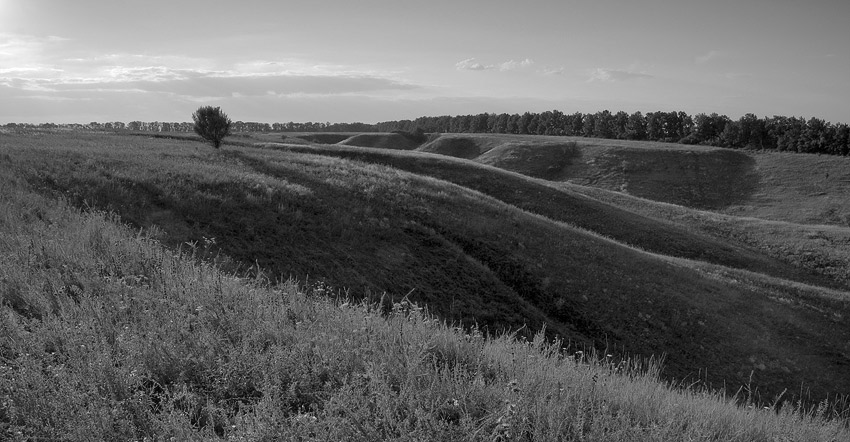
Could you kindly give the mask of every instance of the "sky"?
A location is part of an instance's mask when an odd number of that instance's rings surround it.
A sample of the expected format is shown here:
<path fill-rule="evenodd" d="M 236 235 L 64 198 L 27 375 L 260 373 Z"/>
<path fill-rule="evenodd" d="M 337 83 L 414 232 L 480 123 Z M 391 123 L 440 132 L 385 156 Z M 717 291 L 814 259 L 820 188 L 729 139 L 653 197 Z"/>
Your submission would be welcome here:
<path fill-rule="evenodd" d="M 78 123 L 116 121 L 190 121 L 193 110 L 205 105 L 220 106 L 233 120 L 265 122 L 374 122 L 426 116 L 556 110 L 568 113 L 601 111 L 684 111 L 690 114 L 717 112 L 736 119 L 746 113 L 822 118 L 837 123 L 850 123 L 850 0 L 524 0 L 324 0 L 286 1 L 150 0 L 0 0 L 0 123 Z"/>

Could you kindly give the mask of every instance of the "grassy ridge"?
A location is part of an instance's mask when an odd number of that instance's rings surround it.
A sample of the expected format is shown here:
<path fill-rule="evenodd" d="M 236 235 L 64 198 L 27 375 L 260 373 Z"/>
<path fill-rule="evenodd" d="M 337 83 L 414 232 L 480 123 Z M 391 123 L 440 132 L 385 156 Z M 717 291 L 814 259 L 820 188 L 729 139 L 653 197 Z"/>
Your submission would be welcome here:
<path fill-rule="evenodd" d="M 473 163 L 435 156 L 398 152 L 389 152 L 379 149 L 356 149 L 339 146 L 301 146 L 285 145 L 272 148 L 296 152 L 311 153 L 386 165 L 418 174 L 430 176 L 472 189 L 524 210 L 579 227 L 654 253 L 703 261 L 808 283 L 834 287 L 847 287 L 840 283 L 846 279 L 826 278 L 784 262 L 778 257 L 767 256 L 764 251 L 731 242 L 728 234 L 719 239 L 706 230 L 701 234 L 694 231 L 693 226 L 682 222 L 684 215 L 674 219 L 666 219 L 655 212 L 637 210 L 640 202 L 620 208 L 613 196 L 601 201 L 596 199 L 597 191 L 579 186 L 561 186 L 529 179 L 499 169 L 477 166 Z M 684 213 L 696 213 L 685 209 Z"/>
<path fill-rule="evenodd" d="M 412 150 L 418 147 L 420 143 L 416 141 L 397 133 L 383 134 L 364 133 L 354 135 L 339 142 L 339 144 L 364 147 L 369 147 L 389 149 L 400 150 Z"/>
<path fill-rule="evenodd" d="M 21 174 L 28 164 L 14 152 L 0 156 L 0 284 L 3 298 L 0 314 L 0 437 L 7 440 L 212 440 L 277 440 L 283 437 L 305 440 L 647 440 L 714 440 L 718 441 L 793 440 L 830 441 L 850 438 L 843 423 L 823 420 L 823 414 L 798 415 L 788 406 L 779 411 L 740 407 L 711 393 L 672 390 L 654 379 L 652 366 L 577 363 L 540 338 L 522 343 L 508 337 L 492 338 L 447 327 L 407 302 L 396 303 L 387 315 L 373 305 L 333 301 L 321 285 L 304 291 L 291 284 L 270 286 L 263 280 L 237 279 L 191 257 L 165 249 L 155 238 L 116 223 L 116 218 L 96 212 L 84 212 L 32 192 Z M 72 155 L 54 146 L 43 150 L 99 173 L 86 155 Z M 203 172 L 212 172 L 190 146 L 164 144 L 190 158 Z M 137 154 L 150 161 L 168 151 L 153 149 Z M 113 174 L 127 167 L 112 158 Z M 76 139 L 76 148 L 92 149 Z M 30 143 L 27 154 L 40 149 Z"/>
<path fill-rule="evenodd" d="M 850 205 L 846 197 L 850 192 L 850 173 L 841 158 L 775 153 L 755 153 L 699 146 L 687 146 L 658 143 L 574 138 L 565 146 L 562 137 L 503 136 L 481 134 L 449 134 L 440 136 L 418 149 L 443 155 L 472 159 L 532 176 L 569 182 L 557 188 L 571 194 L 585 195 L 606 203 L 601 206 L 566 198 L 537 183 L 528 196 L 514 188 L 528 188 L 528 181 L 472 167 L 469 163 L 460 163 L 427 157 L 412 157 L 371 150 L 355 151 L 323 146 L 319 153 L 380 162 L 415 172 L 439 177 L 483 192 L 524 209 L 573 224 L 658 253 L 691 258 L 793 279 L 808 278 L 805 273 L 819 273 L 845 286 L 850 280 Z M 652 220 L 633 223 L 609 206 L 614 205 Z M 675 201 L 691 207 L 711 206 L 727 216 L 657 202 Z M 670 221 L 684 230 L 685 242 L 667 230 Z M 693 240 L 696 232 L 714 239 L 712 244 Z M 622 190 L 656 199 L 652 200 L 605 190 Z M 741 250 L 728 250 L 734 245 L 757 249 L 755 254 Z M 560 210 L 565 205 L 582 208 L 576 211 Z M 807 279 L 812 283 L 831 285 L 828 281 Z M 468 155 L 458 154 L 459 147 L 467 149 Z M 776 260 L 787 262 L 784 268 L 775 264 Z M 765 265 L 765 255 L 771 258 L 772 264 Z M 483 177 L 489 174 L 498 178 L 489 180 Z M 589 186 L 572 186 L 568 183 L 581 183 Z"/>
<path fill-rule="evenodd" d="M 667 354 L 664 375 L 676 379 L 695 378 L 698 371 L 708 369 L 707 381 L 717 386 L 724 382 L 733 391 L 752 380 L 766 400 L 803 382 L 815 399 L 848 390 L 841 351 L 847 337 L 847 321 L 833 316 L 848 310 L 842 295 L 826 296 L 822 290 L 751 276 L 746 283 L 728 276 L 729 270 L 645 253 L 565 224 L 522 211 L 515 206 L 450 183 L 374 164 L 305 153 L 276 151 L 239 147 L 212 154 L 200 144 L 171 140 L 94 135 L 64 139 L 51 135 L 18 138 L 8 145 L 10 168 L 34 185 L 64 195 L 77 204 L 111 209 L 136 226 L 160 225 L 164 230 L 162 239 L 173 246 L 190 242 L 203 254 L 207 245 L 238 263 L 253 263 L 276 277 L 325 278 L 335 285 L 352 289 L 352 295 L 377 297 L 384 290 L 422 302 L 444 318 L 478 323 L 492 330 L 524 326 L 536 331 L 545 322 L 551 335 L 640 355 Z"/>
<path fill-rule="evenodd" d="M 443 134 L 417 150 L 474 160 L 545 179 L 626 192 L 631 195 L 656 201 L 718 211 L 732 215 L 798 223 L 850 226 L 850 209 L 846 196 L 850 191 L 850 170 L 847 158 L 772 152 L 768 153 L 666 143 L 595 139 L 591 138 L 476 134 Z"/>

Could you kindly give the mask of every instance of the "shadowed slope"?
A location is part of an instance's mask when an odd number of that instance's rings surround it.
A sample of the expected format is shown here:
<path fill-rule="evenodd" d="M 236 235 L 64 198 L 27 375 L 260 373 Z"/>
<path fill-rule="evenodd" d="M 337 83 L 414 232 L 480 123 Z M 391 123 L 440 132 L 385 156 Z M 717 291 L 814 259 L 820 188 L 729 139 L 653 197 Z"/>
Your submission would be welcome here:
<path fill-rule="evenodd" d="M 166 230 L 164 239 L 171 244 L 214 242 L 216 248 L 238 262 L 253 264 L 273 275 L 320 278 L 362 297 L 383 289 L 424 303 L 445 318 L 477 322 L 494 329 L 527 325 L 532 331 L 546 323 L 548 331 L 576 343 L 588 343 L 620 353 L 667 356 L 664 375 L 677 380 L 708 372 L 707 382 L 735 390 L 750 379 L 768 397 L 804 383 L 818 399 L 832 393 L 850 391 L 845 343 L 850 340 L 850 315 L 845 294 L 789 284 L 708 265 L 649 254 L 528 212 L 464 187 L 383 166 L 304 153 L 232 148 L 212 155 L 193 143 L 101 136 L 66 143 L 44 139 L 21 140 L 21 148 L 14 151 L 13 169 L 35 184 L 69 195 L 73 202 L 111 209 L 130 221 L 143 220 L 152 209 L 166 210 L 185 221 L 185 229 Z"/>
<path fill-rule="evenodd" d="M 416 149 L 420 151 L 467 159 L 473 159 L 486 152 L 496 147 L 502 146 L 509 141 L 504 137 L 480 134 L 437 134 L 428 142 Z"/>
<path fill-rule="evenodd" d="M 368 147 L 401 150 L 412 150 L 418 147 L 420 143 L 410 138 L 398 133 L 366 133 L 354 135 L 339 142 L 338 144 L 363 147 Z"/>
<path fill-rule="evenodd" d="M 577 184 L 594 186 L 623 192 L 648 199 L 704 209 L 720 209 L 748 201 L 759 186 L 759 177 L 754 169 L 755 161 L 746 153 L 725 149 L 679 149 L 615 148 L 584 146 L 579 145 L 583 158 L 563 171 L 564 180 Z"/>
<path fill-rule="evenodd" d="M 307 141 L 322 144 L 335 144 L 343 141 L 352 137 L 354 134 L 346 133 L 309 133 L 305 134 L 297 135 L 294 137 Z"/>
<path fill-rule="evenodd" d="M 783 409 L 734 406 L 731 400 L 701 389 L 673 389 L 656 380 L 655 364 L 566 357 L 557 342 L 547 344 L 540 333 L 530 343 L 507 336 L 491 338 L 442 324 L 409 303 L 398 303 L 383 313 L 373 305 L 334 301 L 322 285 L 300 289 L 293 284 L 274 285 L 236 278 L 192 257 L 166 249 L 146 233 L 117 224 L 117 217 L 70 208 L 66 203 L 35 195 L 18 176 L 22 152 L 0 156 L 0 317 L 3 333 L 0 342 L 0 440 L 277 440 L 284 434 L 292 440 L 415 440 L 425 442 L 493 440 L 510 431 L 536 441 L 572 440 L 643 441 L 697 440 L 706 441 L 842 441 L 850 439 L 845 421 Z M 261 184 L 282 184 L 265 178 Z"/>
<path fill-rule="evenodd" d="M 524 210 L 574 225 L 640 248 L 661 254 L 698 260 L 813 284 L 837 287 L 842 285 L 835 281 L 798 268 L 753 249 L 697 233 L 691 228 L 652 218 L 593 199 L 575 191 L 496 168 L 478 165 L 471 162 L 437 156 L 403 152 L 390 152 L 378 149 L 361 149 L 338 146 L 305 147 L 291 146 L 274 146 L 274 148 L 334 156 L 387 165 L 404 170 L 445 180 L 483 193 Z"/>
<path fill-rule="evenodd" d="M 565 177 L 565 170 L 579 157 L 580 153 L 575 143 L 512 144 L 502 145 L 490 150 L 476 158 L 477 162 L 520 173 L 528 176 L 550 180 L 557 180 Z"/>
<path fill-rule="evenodd" d="M 473 160 L 536 177 L 617 191 L 648 199 L 743 216 L 798 223 L 850 226 L 850 158 L 775 152 L 758 152 L 666 143 L 569 137 L 474 134 L 441 134 L 417 150 Z M 560 153 L 551 147 L 575 143 L 566 153 Z"/>

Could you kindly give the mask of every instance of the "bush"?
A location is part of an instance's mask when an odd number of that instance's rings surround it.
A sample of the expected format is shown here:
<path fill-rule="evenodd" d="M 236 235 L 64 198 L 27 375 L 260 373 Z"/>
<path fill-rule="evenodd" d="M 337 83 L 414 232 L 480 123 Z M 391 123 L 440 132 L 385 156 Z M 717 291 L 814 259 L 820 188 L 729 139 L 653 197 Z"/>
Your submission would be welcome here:
<path fill-rule="evenodd" d="M 231 121 L 225 113 L 219 107 L 203 106 L 193 113 L 192 117 L 194 122 L 194 131 L 205 140 L 211 143 L 214 148 L 219 148 L 224 137 L 230 135 L 230 131 Z"/>

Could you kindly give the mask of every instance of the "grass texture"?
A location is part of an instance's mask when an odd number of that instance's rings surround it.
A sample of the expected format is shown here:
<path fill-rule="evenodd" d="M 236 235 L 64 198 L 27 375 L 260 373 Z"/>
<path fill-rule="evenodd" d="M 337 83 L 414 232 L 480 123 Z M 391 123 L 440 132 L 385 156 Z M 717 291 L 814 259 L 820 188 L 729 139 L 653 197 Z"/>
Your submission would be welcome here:
<path fill-rule="evenodd" d="M 119 223 L 117 217 L 41 196 L 13 173 L 0 174 L 0 291 L 0 439 L 13 440 L 347 440 L 488 441 L 573 440 L 846 441 L 850 433 L 841 421 L 827 420 L 825 408 L 802 414 L 789 405 L 779 410 L 737 406 L 732 399 L 704 391 L 673 388 L 657 380 L 655 363 L 608 363 L 606 355 L 596 358 L 561 353 L 561 343 L 548 341 L 540 334 L 529 342 L 510 335 L 494 337 L 446 325 L 405 299 L 388 307 L 336 298 L 321 283 L 305 287 L 289 282 L 275 284 L 259 274 L 249 280 L 229 275 L 185 249 L 180 252 L 164 248 L 157 230 L 141 231 Z M 2 157 L 0 167 L 9 173 L 9 157 Z"/>
<path fill-rule="evenodd" d="M 845 281 L 819 268 L 808 268 L 766 253 L 763 243 L 743 237 L 735 217 L 713 224 L 706 220 L 711 214 L 596 189 L 536 179 L 463 160 L 417 152 L 340 146 L 299 145 L 257 149 L 246 136 L 215 154 L 192 140 L 92 134 L 29 133 L 0 137 L 0 165 L 4 175 L 40 194 L 67 200 L 72 207 L 107 211 L 173 250 L 186 250 L 229 274 L 266 275 L 273 282 L 294 279 L 346 288 L 340 296 L 366 300 L 367 308 L 388 312 L 403 299 L 426 307 L 441 319 L 496 337 L 506 329 L 530 340 L 545 326 L 545 342 L 558 337 L 571 351 L 597 349 L 613 355 L 609 363 L 663 356 L 666 362 L 653 368 L 666 381 L 724 388 L 728 397 L 743 388 L 752 403 L 767 406 L 806 399 L 806 409 L 849 391 L 847 372 L 850 309 Z M 20 294 L 30 283 L 15 283 L 4 295 L 17 314 L 39 320 L 47 315 L 39 303 Z M 71 282 L 65 292 L 82 290 Z"/>

